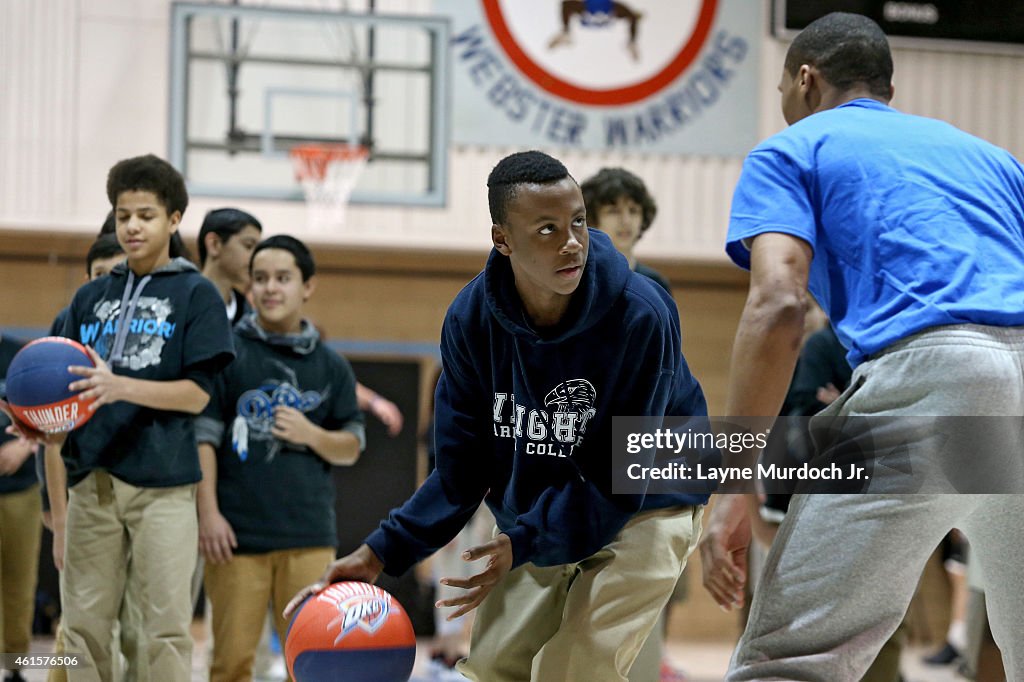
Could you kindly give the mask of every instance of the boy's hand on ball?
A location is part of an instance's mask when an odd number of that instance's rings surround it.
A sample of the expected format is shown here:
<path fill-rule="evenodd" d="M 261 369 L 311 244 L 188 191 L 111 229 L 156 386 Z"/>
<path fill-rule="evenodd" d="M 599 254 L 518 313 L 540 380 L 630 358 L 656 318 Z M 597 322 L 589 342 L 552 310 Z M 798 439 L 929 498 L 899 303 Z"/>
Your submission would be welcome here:
<path fill-rule="evenodd" d="M 306 598 L 322 591 L 333 583 L 345 580 L 353 580 L 365 582 L 371 584 L 375 582 L 384 568 L 384 564 L 367 544 L 362 544 L 355 551 L 329 564 L 319 581 L 300 590 L 292 599 L 284 609 L 283 614 L 284 618 L 290 618 L 293 613 Z"/>
<path fill-rule="evenodd" d="M 69 390 L 81 392 L 81 398 L 92 401 L 88 408 L 93 412 L 102 405 L 112 403 L 124 398 L 123 383 L 123 377 L 114 374 L 106 363 L 92 347 L 86 346 L 86 350 L 96 367 L 80 366 L 72 366 L 68 368 L 68 372 L 85 378 L 69 384 Z"/>
<path fill-rule="evenodd" d="M 32 442 L 48 443 L 52 439 L 59 438 L 62 446 L 64 434 L 46 434 L 31 427 L 18 418 L 5 401 L 0 400 L 0 411 L 7 416 L 11 423 L 5 427 L 5 433 L 20 439 Z"/>
<path fill-rule="evenodd" d="M 313 438 L 313 431 L 316 427 L 308 420 L 302 412 L 292 407 L 280 405 L 274 409 L 274 424 L 271 430 L 274 437 L 299 445 L 310 445 Z"/>
<path fill-rule="evenodd" d="M 479 606 L 492 589 L 508 574 L 512 567 L 513 557 L 511 542 L 508 536 L 502 533 L 487 543 L 467 550 L 461 556 L 466 561 L 475 561 L 485 557 L 489 557 L 485 571 L 465 579 L 457 578 L 442 578 L 440 583 L 468 590 L 464 595 L 451 599 L 441 600 L 436 603 L 436 607 L 459 607 L 446 617 L 449 621 L 464 615 Z"/>

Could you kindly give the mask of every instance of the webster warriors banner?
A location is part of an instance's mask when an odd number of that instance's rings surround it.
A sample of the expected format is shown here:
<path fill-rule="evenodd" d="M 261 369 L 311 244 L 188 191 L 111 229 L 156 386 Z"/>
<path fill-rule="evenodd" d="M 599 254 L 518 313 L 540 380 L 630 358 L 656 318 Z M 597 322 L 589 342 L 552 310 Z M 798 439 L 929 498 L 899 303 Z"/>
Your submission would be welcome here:
<path fill-rule="evenodd" d="M 757 142 L 758 50 L 763 25 L 760 3 L 740 0 L 435 0 L 436 10 L 453 18 L 451 45 L 453 70 L 452 141 L 463 144 L 539 146 L 587 149 L 743 156 Z"/>

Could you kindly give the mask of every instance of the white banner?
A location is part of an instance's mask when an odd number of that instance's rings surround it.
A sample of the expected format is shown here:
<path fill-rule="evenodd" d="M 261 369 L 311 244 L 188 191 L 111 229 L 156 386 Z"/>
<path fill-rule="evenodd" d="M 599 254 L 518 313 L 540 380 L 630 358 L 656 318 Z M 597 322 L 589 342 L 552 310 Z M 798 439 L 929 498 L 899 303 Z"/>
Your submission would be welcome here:
<path fill-rule="evenodd" d="M 437 11 L 452 18 L 451 50 L 453 75 L 452 141 L 457 144 L 506 145 L 739 156 L 745 154 L 757 143 L 758 47 L 763 30 L 761 3 L 746 0 L 434 0 Z"/>

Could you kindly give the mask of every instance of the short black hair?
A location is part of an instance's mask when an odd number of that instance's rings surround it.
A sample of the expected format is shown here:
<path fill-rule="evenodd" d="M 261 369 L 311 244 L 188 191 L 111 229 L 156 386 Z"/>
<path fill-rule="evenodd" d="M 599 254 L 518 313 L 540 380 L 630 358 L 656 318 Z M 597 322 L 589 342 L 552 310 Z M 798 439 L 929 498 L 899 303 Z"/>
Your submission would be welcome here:
<path fill-rule="evenodd" d="M 865 84 L 873 95 L 888 99 L 891 94 L 893 63 L 889 43 L 882 29 L 870 18 L 858 14 L 833 12 L 814 21 L 798 34 L 789 48 L 784 65 L 787 72 L 795 77 L 801 65 L 805 64 L 816 67 L 830 85 L 845 91 L 858 84 Z"/>
<path fill-rule="evenodd" d="M 312 254 L 303 242 L 289 235 L 275 235 L 263 240 L 254 248 L 250 262 L 250 274 L 252 269 L 252 263 L 259 252 L 266 249 L 282 249 L 292 254 L 305 282 L 315 275 L 315 264 Z"/>
<path fill-rule="evenodd" d="M 216 234 L 225 243 L 233 236 L 243 230 L 246 226 L 251 225 L 262 233 L 262 225 L 255 217 L 244 211 L 234 208 L 221 208 L 209 211 L 204 218 L 197 241 L 198 254 L 200 263 L 200 267 L 204 266 L 207 256 L 207 248 L 205 244 L 205 236 L 210 233 Z"/>
<path fill-rule="evenodd" d="M 124 253 L 123 249 L 117 239 L 115 234 L 107 233 L 103 234 L 101 233 L 89 248 L 86 258 L 86 274 L 91 277 L 91 266 L 97 260 L 111 258 L 120 255 Z"/>
<path fill-rule="evenodd" d="M 117 200 L 121 193 L 128 191 L 151 191 L 163 205 L 169 216 L 177 211 L 184 215 L 189 199 L 183 176 L 169 163 L 152 154 L 148 154 L 119 161 L 109 171 L 107 181 L 107 195 L 112 207 L 116 207 Z"/>
<path fill-rule="evenodd" d="M 180 232 L 176 231 L 170 237 L 168 250 L 170 258 L 184 257 L 187 260 L 191 260 L 191 254 L 180 235 Z M 99 236 L 110 234 L 116 234 L 116 219 L 113 209 L 108 214 L 100 229 Z"/>
<path fill-rule="evenodd" d="M 496 225 L 503 224 L 507 218 L 507 208 L 509 201 L 515 197 L 517 186 L 524 184 L 547 184 L 557 182 L 567 177 L 571 177 L 566 167 L 558 160 L 540 151 L 533 150 L 511 154 L 502 159 L 492 170 L 487 180 L 489 209 L 492 223 Z"/>
<path fill-rule="evenodd" d="M 114 211 L 110 209 L 105 219 L 97 236 L 98 237 L 108 234 L 112 234 L 116 233 L 116 220 Z"/>
<path fill-rule="evenodd" d="M 598 173 L 581 184 L 589 224 L 597 227 L 596 218 L 600 207 L 613 204 L 624 196 L 639 204 L 642 210 L 641 235 L 650 227 L 657 213 L 657 206 L 642 180 L 630 171 L 620 167 L 602 168 Z"/>

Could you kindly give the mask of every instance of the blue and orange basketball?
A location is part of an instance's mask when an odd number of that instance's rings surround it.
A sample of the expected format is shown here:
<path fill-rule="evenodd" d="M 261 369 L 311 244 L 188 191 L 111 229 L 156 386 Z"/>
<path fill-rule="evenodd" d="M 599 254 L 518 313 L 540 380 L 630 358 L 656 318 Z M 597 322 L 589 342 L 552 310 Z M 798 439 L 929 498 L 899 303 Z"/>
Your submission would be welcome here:
<path fill-rule="evenodd" d="M 69 384 L 82 378 L 68 371 L 69 366 L 95 366 L 85 348 L 76 341 L 59 337 L 44 337 L 28 344 L 19 350 L 9 365 L 6 377 L 7 401 L 13 413 L 28 426 L 44 433 L 55 433 L 71 431 L 85 423 L 94 414 L 89 408 L 90 401 L 81 399 L 79 394 L 68 389 Z"/>
<path fill-rule="evenodd" d="M 289 627 L 285 645 L 285 654 L 289 672 L 296 682 L 406 682 L 410 678 L 415 660 L 415 637 L 411 623 L 405 611 L 395 598 L 383 589 L 363 582 L 339 582 L 306 599 L 297 610 Z"/>

